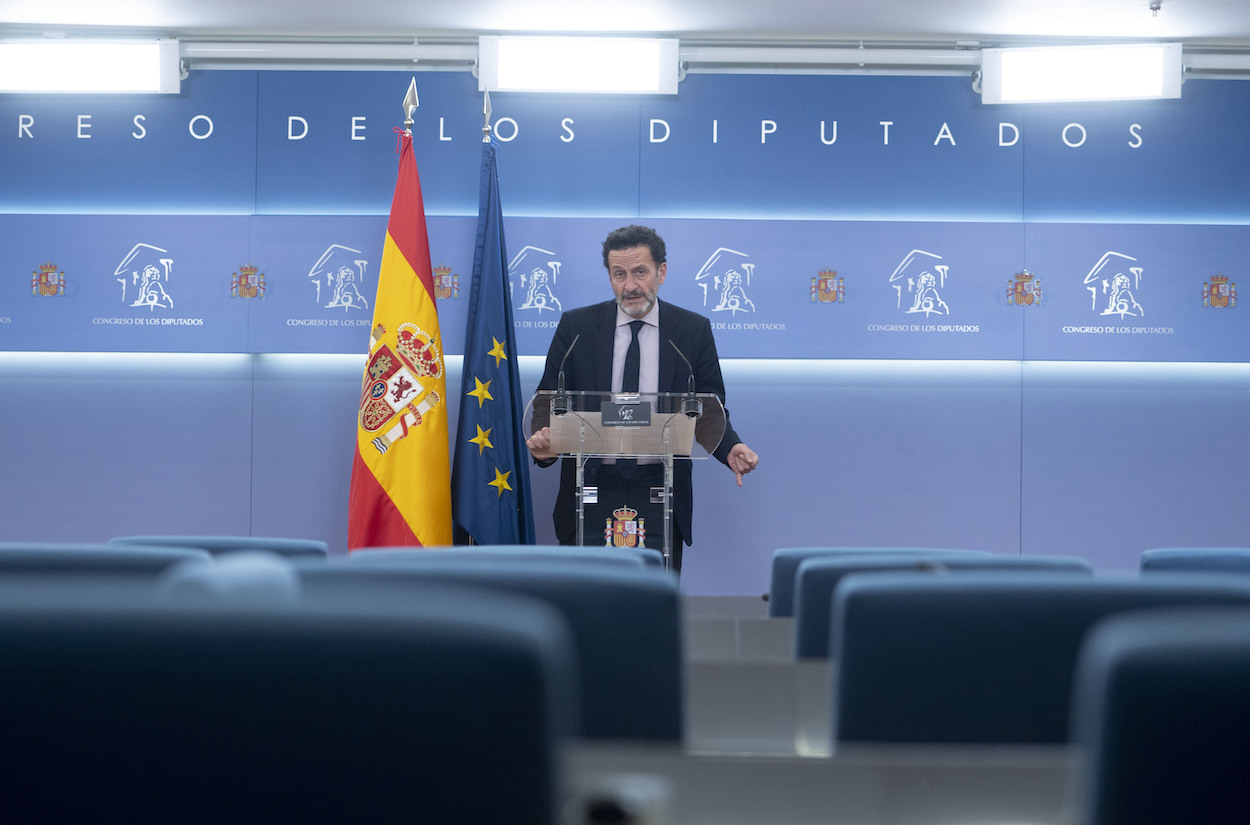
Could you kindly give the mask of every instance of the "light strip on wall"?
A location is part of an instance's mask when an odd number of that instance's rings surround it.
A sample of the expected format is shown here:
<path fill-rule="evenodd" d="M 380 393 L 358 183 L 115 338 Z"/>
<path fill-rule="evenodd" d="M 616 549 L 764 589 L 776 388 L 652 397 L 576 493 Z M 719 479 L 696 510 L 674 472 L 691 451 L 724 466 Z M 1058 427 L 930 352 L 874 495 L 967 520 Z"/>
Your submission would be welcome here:
<path fill-rule="evenodd" d="M 176 39 L 136 40 L 41 39 L 0 41 L 0 93 L 148 93 L 177 94 L 180 90 L 179 45 Z"/>
<path fill-rule="evenodd" d="M 676 94 L 678 79 L 678 40 L 670 38 L 550 37 L 482 36 L 479 40 L 479 91 L 498 91 L 663 94 Z"/>
<path fill-rule="evenodd" d="M 1183 74 L 1181 43 L 1163 44 L 988 49 L 982 51 L 982 102 L 987 104 L 1010 103 L 1162 99 L 1180 97 Z"/>

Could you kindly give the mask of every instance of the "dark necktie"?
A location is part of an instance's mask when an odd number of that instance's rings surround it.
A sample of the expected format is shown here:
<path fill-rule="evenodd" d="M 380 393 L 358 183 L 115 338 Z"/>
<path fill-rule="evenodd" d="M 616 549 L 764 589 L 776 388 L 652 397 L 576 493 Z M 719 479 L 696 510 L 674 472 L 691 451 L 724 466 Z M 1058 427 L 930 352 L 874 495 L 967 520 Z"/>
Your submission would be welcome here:
<path fill-rule="evenodd" d="M 625 359 L 621 389 L 622 393 L 635 393 L 639 391 L 640 350 L 638 335 L 644 323 L 641 319 L 630 322 L 631 332 L 631 338 Z"/>

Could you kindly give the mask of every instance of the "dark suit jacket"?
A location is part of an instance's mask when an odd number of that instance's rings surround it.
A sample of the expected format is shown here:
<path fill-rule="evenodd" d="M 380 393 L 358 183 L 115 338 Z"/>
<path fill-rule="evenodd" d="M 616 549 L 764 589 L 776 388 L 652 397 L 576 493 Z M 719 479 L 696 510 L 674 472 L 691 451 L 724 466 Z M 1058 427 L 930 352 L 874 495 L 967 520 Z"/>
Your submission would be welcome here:
<path fill-rule="evenodd" d="M 544 372 L 538 390 L 555 389 L 561 362 L 568 353 L 564 369 L 566 390 L 610 392 L 611 386 L 613 347 L 616 325 L 616 302 L 610 301 L 563 312 L 548 353 Z M 710 322 L 703 316 L 661 300 L 658 392 L 684 393 L 688 388 L 689 370 L 668 341 L 672 340 L 694 367 L 696 393 L 716 393 L 723 405 L 725 397 L 724 385 Z M 571 458 L 562 462 L 560 487 L 553 514 L 557 539 L 563 542 L 574 542 L 576 531 L 576 469 Z M 691 463 L 690 459 L 680 459 L 674 462 L 673 512 L 681 536 L 690 544 L 692 506 Z M 730 424 L 727 410 L 725 435 L 713 455 L 726 464 L 729 452 L 740 440 Z M 569 349 L 575 337 L 580 335 L 576 345 Z M 538 462 L 544 466 L 553 462 Z"/>

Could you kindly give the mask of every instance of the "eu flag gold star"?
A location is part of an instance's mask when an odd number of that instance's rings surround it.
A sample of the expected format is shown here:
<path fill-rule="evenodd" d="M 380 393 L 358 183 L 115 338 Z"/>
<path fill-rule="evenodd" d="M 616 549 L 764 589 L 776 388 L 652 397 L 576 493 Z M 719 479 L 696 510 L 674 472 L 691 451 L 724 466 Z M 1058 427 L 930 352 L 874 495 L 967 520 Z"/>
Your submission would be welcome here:
<path fill-rule="evenodd" d="M 476 397 L 478 400 L 480 409 L 485 400 L 494 400 L 489 392 L 490 380 L 484 383 L 475 376 L 474 379 L 476 386 L 474 390 L 465 395 Z"/>
<path fill-rule="evenodd" d="M 501 361 L 508 359 L 504 349 L 504 345 L 492 336 L 493 348 L 487 354 L 494 357 L 496 361 L 496 366 L 498 367 Z"/>
<path fill-rule="evenodd" d="M 488 440 L 493 428 L 484 430 L 477 424 L 477 436 L 468 441 L 479 446 L 479 455 L 482 454 L 485 448 L 493 448 L 493 444 Z"/>
<path fill-rule="evenodd" d="M 512 489 L 506 481 L 512 472 L 501 472 L 497 467 L 495 470 L 495 478 L 492 482 L 488 482 L 488 486 L 495 486 L 497 489 L 497 498 L 502 495 L 503 490 L 507 490 L 511 491 Z"/>

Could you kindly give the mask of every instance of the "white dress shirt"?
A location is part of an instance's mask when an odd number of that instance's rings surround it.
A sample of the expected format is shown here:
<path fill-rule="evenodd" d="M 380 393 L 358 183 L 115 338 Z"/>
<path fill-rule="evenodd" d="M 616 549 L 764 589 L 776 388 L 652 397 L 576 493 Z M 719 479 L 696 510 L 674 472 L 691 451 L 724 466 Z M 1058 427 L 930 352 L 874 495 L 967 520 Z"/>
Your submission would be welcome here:
<path fill-rule="evenodd" d="M 658 393 L 659 343 L 659 314 L 660 306 L 658 301 L 643 319 L 635 319 L 617 307 L 612 369 L 612 393 L 620 392 L 622 384 L 625 358 L 633 334 L 629 325 L 633 320 L 643 320 L 645 325 L 638 332 L 640 358 L 639 367 L 639 393 Z"/>

